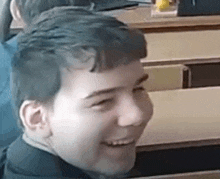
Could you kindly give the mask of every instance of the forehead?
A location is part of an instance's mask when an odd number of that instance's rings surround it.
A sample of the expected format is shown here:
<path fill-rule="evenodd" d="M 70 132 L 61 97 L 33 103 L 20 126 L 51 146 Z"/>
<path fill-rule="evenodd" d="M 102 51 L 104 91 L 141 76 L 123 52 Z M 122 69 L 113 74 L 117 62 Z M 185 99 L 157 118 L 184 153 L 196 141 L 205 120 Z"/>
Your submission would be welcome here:
<path fill-rule="evenodd" d="M 121 65 L 115 68 L 98 73 L 89 72 L 89 71 L 84 69 L 80 70 L 76 70 L 66 71 L 66 70 L 63 72 L 61 86 L 61 91 L 66 91 L 64 92 L 71 93 L 76 92 L 81 94 L 84 92 L 85 94 L 95 90 L 101 90 L 110 88 L 114 88 L 126 86 L 130 86 L 135 84 L 136 80 L 143 76 L 144 72 L 142 65 L 139 60 L 138 60 L 125 65 Z"/>

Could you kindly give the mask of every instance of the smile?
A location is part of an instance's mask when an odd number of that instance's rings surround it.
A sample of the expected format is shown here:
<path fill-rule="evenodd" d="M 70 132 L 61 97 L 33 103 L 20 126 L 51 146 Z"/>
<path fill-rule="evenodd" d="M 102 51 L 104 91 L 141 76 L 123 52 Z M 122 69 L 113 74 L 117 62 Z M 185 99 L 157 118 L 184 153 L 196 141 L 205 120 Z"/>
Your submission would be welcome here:
<path fill-rule="evenodd" d="M 133 139 L 120 139 L 122 140 L 108 141 L 103 142 L 103 144 L 110 146 L 119 146 L 131 144 L 135 142 L 135 140 Z"/>

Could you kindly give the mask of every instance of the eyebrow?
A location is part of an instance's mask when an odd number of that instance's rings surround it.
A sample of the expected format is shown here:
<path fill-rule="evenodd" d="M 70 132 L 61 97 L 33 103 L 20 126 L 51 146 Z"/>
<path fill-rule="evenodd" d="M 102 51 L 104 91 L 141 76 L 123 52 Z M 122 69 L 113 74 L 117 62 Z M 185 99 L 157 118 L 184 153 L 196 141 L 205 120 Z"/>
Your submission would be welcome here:
<path fill-rule="evenodd" d="M 90 94 L 83 99 L 89 99 L 93 97 L 101 95 L 106 94 L 112 93 L 122 88 L 123 87 L 115 87 L 117 88 L 112 88 L 101 90 L 95 91 Z M 141 78 L 137 79 L 135 83 L 135 86 L 140 84 L 145 81 L 149 78 L 149 75 L 148 74 L 144 74 Z"/>
<path fill-rule="evenodd" d="M 149 77 L 149 75 L 147 74 L 145 74 L 135 82 L 135 85 L 138 85 L 142 83 L 148 79 Z"/>

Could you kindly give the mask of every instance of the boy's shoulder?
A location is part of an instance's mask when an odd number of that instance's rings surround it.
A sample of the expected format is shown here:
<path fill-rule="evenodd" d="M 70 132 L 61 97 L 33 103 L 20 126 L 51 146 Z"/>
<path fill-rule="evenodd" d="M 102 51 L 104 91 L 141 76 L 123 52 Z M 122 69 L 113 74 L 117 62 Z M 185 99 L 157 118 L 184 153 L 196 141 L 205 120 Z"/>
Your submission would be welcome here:
<path fill-rule="evenodd" d="M 0 179 L 3 178 L 4 169 L 6 161 L 6 155 L 8 147 L 4 147 L 0 148 Z"/>
<path fill-rule="evenodd" d="M 1 149 L 0 154 L 0 166 L 1 172 L 0 179 L 44 179 L 59 179 L 82 178 L 89 179 L 91 178 L 81 170 L 76 167 L 71 166 L 61 159 L 45 151 L 36 148 L 31 146 L 24 141 L 21 136 L 8 147 Z"/>
<path fill-rule="evenodd" d="M 4 43 L 0 43 L 0 51 L 1 53 L 0 52 L 1 57 L 9 57 L 11 58 L 16 51 L 17 49 L 17 39 L 19 35 L 15 35 L 17 36 L 14 36 L 6 42 Z"/>

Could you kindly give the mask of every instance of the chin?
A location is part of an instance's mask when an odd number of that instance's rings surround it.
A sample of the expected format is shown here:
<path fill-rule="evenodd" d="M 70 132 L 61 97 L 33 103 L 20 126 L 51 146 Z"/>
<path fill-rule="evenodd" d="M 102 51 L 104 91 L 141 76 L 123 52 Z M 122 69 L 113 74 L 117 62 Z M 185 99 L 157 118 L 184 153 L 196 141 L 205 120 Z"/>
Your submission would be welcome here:
<path fill-rule="evenodd" d="M 125 175 L 134 167 L 135 159 L 135 158 L 125 163 L 123 162 L 124 163 L 119 163 L 111 165 L 111 163 L 108 167 L 104 168 L 101 168 L 100 173 L 101 173 L 108 176 L 112 176 Z"/>
<path fill-rule="evenodd" d="M 114 171 L 110 171 L 109 173 L 109 171 L 104 173 L 104 175 L 109 176 L 107 177 L 118 178 L 126 178 L 126 176 L 127 176 L 129 171 L 133 168 L 133 166 L 131 167 L 128 169 L 129 168 L 122 170 L 121 169 Z"/>

